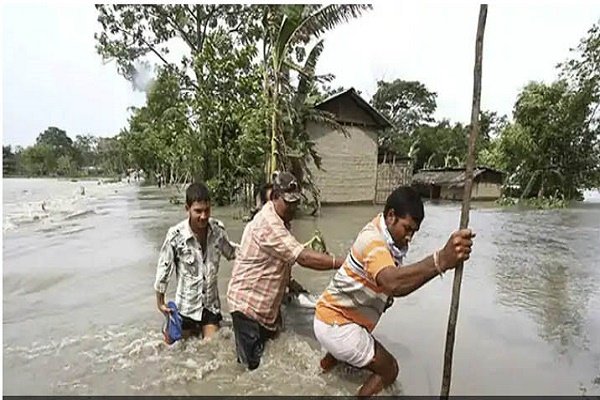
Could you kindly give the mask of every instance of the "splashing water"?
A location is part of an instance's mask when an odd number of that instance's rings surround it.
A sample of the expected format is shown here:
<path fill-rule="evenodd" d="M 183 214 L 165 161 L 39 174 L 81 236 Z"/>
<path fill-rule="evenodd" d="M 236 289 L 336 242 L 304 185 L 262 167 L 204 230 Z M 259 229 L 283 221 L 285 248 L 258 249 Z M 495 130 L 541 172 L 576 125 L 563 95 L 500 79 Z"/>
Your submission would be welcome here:
<path fill-rule="evenodd" d="M 299 393 L 321 395 L 352 395 L 368 375 L 364 372 L 345 366 L 339 366 L 326 374 L 321 373 L 318 362 L 322 354 L 307 339 L 292 332 L 283 332 L 276 340 L 268 342 L 260 368 L 249 372 L 236 360 L 234 336 L 230 327 L 223 327 L 210 341 L 193 338 L 168 346 L 162 340 L 160 333 L 155 327 L 114 326 L 105 331 L 76 337 L 68 337 L 43 343 L 33 343 L 30 347 L 4 345 L 4 354 L 13 359 L 21 358 L 34 366 L 47 363 L 57 366 L 44 378 L 51 380 L 51 394 L 148 394 L 187 395 L 198 394 L 289 395 Z M 104 382 L 113 382 L 110 386 Z"/>
<path fill-rule="evenodd" d="M 79 182 L 61 181 L 52 181 L 46 180 L 46 186 L 43 190 L 39 190 L 39 180 L 31 179 L 12 179 L 11 185 L 3 194 L 4 207 L 3 214 L 3 232 L 16 231 L 29 227 L 50 229 L 58 224 L 75 220 L 89 215 L 106 213 L 102 208 L 102 201 L 130 187 L 122 183 L 104 184 L 100 181 L 83 181 Z"/>

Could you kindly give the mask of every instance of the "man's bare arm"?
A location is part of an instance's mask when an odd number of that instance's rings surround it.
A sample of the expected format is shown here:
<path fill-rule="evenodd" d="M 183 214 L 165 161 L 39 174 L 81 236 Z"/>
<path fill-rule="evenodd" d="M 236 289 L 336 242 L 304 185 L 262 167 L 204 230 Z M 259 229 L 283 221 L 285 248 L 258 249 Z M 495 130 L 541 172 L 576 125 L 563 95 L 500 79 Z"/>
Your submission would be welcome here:
<path fill-rule="evenodd" d="M 398 268 L 391 266 L 385 268 L 376 275 L 376 279 L 377 285 L 383 288 L 386 293 L 397 297 L 406 296 L 422 286 L 437 275 L 455 267 L 459 262 L 469 259 L 473 242 L 472 239 L 476 236 L 468 229 L 456 231 L 452 234 L 443 248 L 438 252 L 439 256 L 438 266 L 435 262 L 434 256 L 429 256 L 416 263 Z"/>
<path fill-rule="evenodd" d="M 170 313 L 171 309 L 165 304 L 165 294 L 157 291 L 156 293 L 156 297 L 157 307 L 161 312 L 166 313 Z"/>
<path fill-rule="evenodd" d="M 314 251 L 314 250 L 304 248 L 297 258 L 296 262 L 302 266 L 310 269 L 317 270 L 327 270 L 336 269 L 340 268 L 344 261 L 344 259 L 340 257 L 339 258 L 334 256 Z"/>
<path fill-rule="evenodd" d="M 398 297 L 406 296 L 422 286 L 438 274 L 434 264 L 433 256 L 430 256 L 416 263 L 398 268 L 391 266 L 385 268 L 378 273 L 376 277 L 377 285 L 383 288 L 386 293 L 393 296 Z"/>

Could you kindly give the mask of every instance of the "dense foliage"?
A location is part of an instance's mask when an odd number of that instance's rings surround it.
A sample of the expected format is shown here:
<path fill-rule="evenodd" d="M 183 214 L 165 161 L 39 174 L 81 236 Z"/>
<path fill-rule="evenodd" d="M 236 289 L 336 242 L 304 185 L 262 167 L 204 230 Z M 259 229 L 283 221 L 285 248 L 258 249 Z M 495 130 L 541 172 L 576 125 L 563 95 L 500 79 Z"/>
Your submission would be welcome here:
<path fill-rule="evenodd" d="M 218 202 L 225 203 L 254 185 L 269 180 L 274 169 L 287 169 L 294 172 L 318 205 L 319 191 L 312 181 L 310 165 L 320 166 L 320 159 L 306 130 L 307 122 L 314 121 L 343 129 L 330 114 L 313 108 L 317 102 L 337 91 L 328 86 L 334 76 L 316 74 L 316 65 L 325 45 L 321 35 L 339 24 L 360 16 L 371 7 L 362 5 L 118 5 L 97 5 L 100 30 L 96 35 L 97 50 L 105 61 L 114 60 L 119 72 L 138 89 L 146 92 L 146 105 L 133 109 L 127 125 L 114 138 L 99 138 L 78 134 L 73 141 L 62 129 L 50 127 L 39 135 L 35 144 L 26 148 L 3 146 L 3 170 L 5 175 L 75 175 L 85 173 L 122 173 L 129 169 L 143 169 L 151 180 L 158 172 L 173 184 L 202 178 L 213 190 Z M 571 58 L 558 66 L 559 75 L 555 83 L 531 82 L 522 89 L 516 100 L 511 120 L 490 111 L 482 111 L 480 122 L 481 130 L 477 145 L 478 162 L 507 172 L 507 186 L 521 197 L 560 198 L 571 199 L 579 197 L 581 189 L 600 187 L 600 156 L 598 108 L 600 95 L 600 28 L 596 23 L 573 51 Z M 412 157 L 414 169 L 459 166 L 464 164 L 469 126 L 435 118 L 437 94 L 420 82 L 397 79 L 390 82 L 380 81 L 370 103 L 394 125 L 379 136 L 380 152 Z M 146 83 L 142 77 L 149 73 L 153 79 Z"/>
<path fill-rule="evenodd" d="M 595 24 L 572 52 L 572 58 L 559 65 L 559 78 L 552 83 L 531 82 L 522 89 L 516 100 L 511 121 L 493 112 L 482 112 L 480 118 L 481 129 L 477 144 L 478 164 L 493 167 L 506 172 L 506 188 L 521 198 L 576 199 L 581 197 L 581 189 L 600 188 L 600 128 L 598 111 L 600 95 L 600 24 Z M 398 79 L 392 82 L 378 82 L 378 88 L 371 103 L 395 125 L 380 137 L 380 145 L 385 152 L 412 157 L 415 171 L 422 168 L 464 166 L 469 127 L 459 123 L 451 124 L 447 120 L 435 121 L 432 116 L 436 108 L 436 95 L 419 82 L 409 82 Z"/>

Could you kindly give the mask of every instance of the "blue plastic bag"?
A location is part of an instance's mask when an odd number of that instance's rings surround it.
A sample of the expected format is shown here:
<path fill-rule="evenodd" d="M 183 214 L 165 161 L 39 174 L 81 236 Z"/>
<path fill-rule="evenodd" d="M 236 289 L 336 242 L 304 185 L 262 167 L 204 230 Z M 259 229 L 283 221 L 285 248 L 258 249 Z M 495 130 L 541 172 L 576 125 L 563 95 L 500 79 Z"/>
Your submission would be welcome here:
<path fill-rule="evenodd" d="M 174 343 L 182 338 L 182 320 L 178 310 L 177 306 L 174 301 L 168 301 L 167 306 L 172 310 L 171 313 L 165 315 L 166 319 L 165 325 L 163 327 L 163 334 L 165 342 L 170 345 Z"/>

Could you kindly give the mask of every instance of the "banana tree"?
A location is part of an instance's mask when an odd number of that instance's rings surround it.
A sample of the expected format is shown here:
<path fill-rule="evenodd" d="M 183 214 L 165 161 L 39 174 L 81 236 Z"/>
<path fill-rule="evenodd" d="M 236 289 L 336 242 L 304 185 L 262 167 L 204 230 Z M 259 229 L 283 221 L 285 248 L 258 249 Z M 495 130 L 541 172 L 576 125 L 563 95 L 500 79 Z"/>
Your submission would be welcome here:
<path fill-rule="evenodd" d="M 433 160 L 434 162 L 434 158 L 438 155 L 435 152 L 431 154 L 427 160 L 424 165 L 424 169 L 429 169 L 434 167 Z"/>
<path fill-rule="evenodd" d="M 413 162 L 414 164 L 416 161 L 417 155 L 420 150 L 420 140 L 418 137 L 411 145 L 408 152 L 408 156 Z"/>
<path fill-rule="evenodd" d="M 264 40 L 264 88 L 270 104 L 270 143 L 271 147 L 270 156 L 267 162 L 267 176 L 271 177 L 278 167 L 278 157 L 281 162 L 280 148 L 285 142 L 283 135 L 283 119 L 288 109 L 284 96 L 284 85 L 289 78 L 290 69 L 301 73 L 305 71 L 294 62 L 292 58 L 293 51 L 302 53 L 304 46 L 341 23 L 346 22 L 361 15 L 365 10 L 370 9 L 371 5 L 363 5 L 351 4 L 349 5 L 329 5 L 325 6 L 305 5 L 289 5 L 277 7 L 266 7 L 263 22 L 266 34 Z"/>
<path fill-rule="evenodd" d="M 543 197 L 545 189 L 545 184 L 553 174 L 561 183 L 564 181 L 564 177 L 558 169 L 554 168 L 547 168 L 545 169 L 539 169 L 534 171 L 531 176 L 527 184 L 520 197 L 520 201 L 521 200 L 528 198 L 538 177 L 540 177 L 540 181 L 537 196 L 539 198 Z"/>
<path fill-rule="evenodd" d="M 320 192 L 313 180 L 311 164 L 317 168 L 321 168 L 321 159 L 316 150 L 314 142 L 311 138 L 307 129 L 309 123 L 324 125 L 336 131 L 346 132 L 344 126 L 338 123 L 333 114 L 315 108 L 317 93 L 316 85 L 330 80 L 331 76 L 317 76 L 315 72 L 317 61 L 323 50 L 323 43 L 321 39 L 310 51 L 302 68 L 297 66 L 296 70 L 299 74 L 298 85 L 294 88 L 287 78 L 283 83 L 283 92 L 289 94 L 285 99 L 292 99 L 284 105 L 287 117 L 284 121 L 284 132 L 288 132 L 288 135 L 283 135 L 280 148 L 280 162 L 286 170 L 290 170 L 298 179 L 302 187 L 306 189 L 313 199 L 307 199 L 313 206 L 313 215 L 320 210 Z"/>

